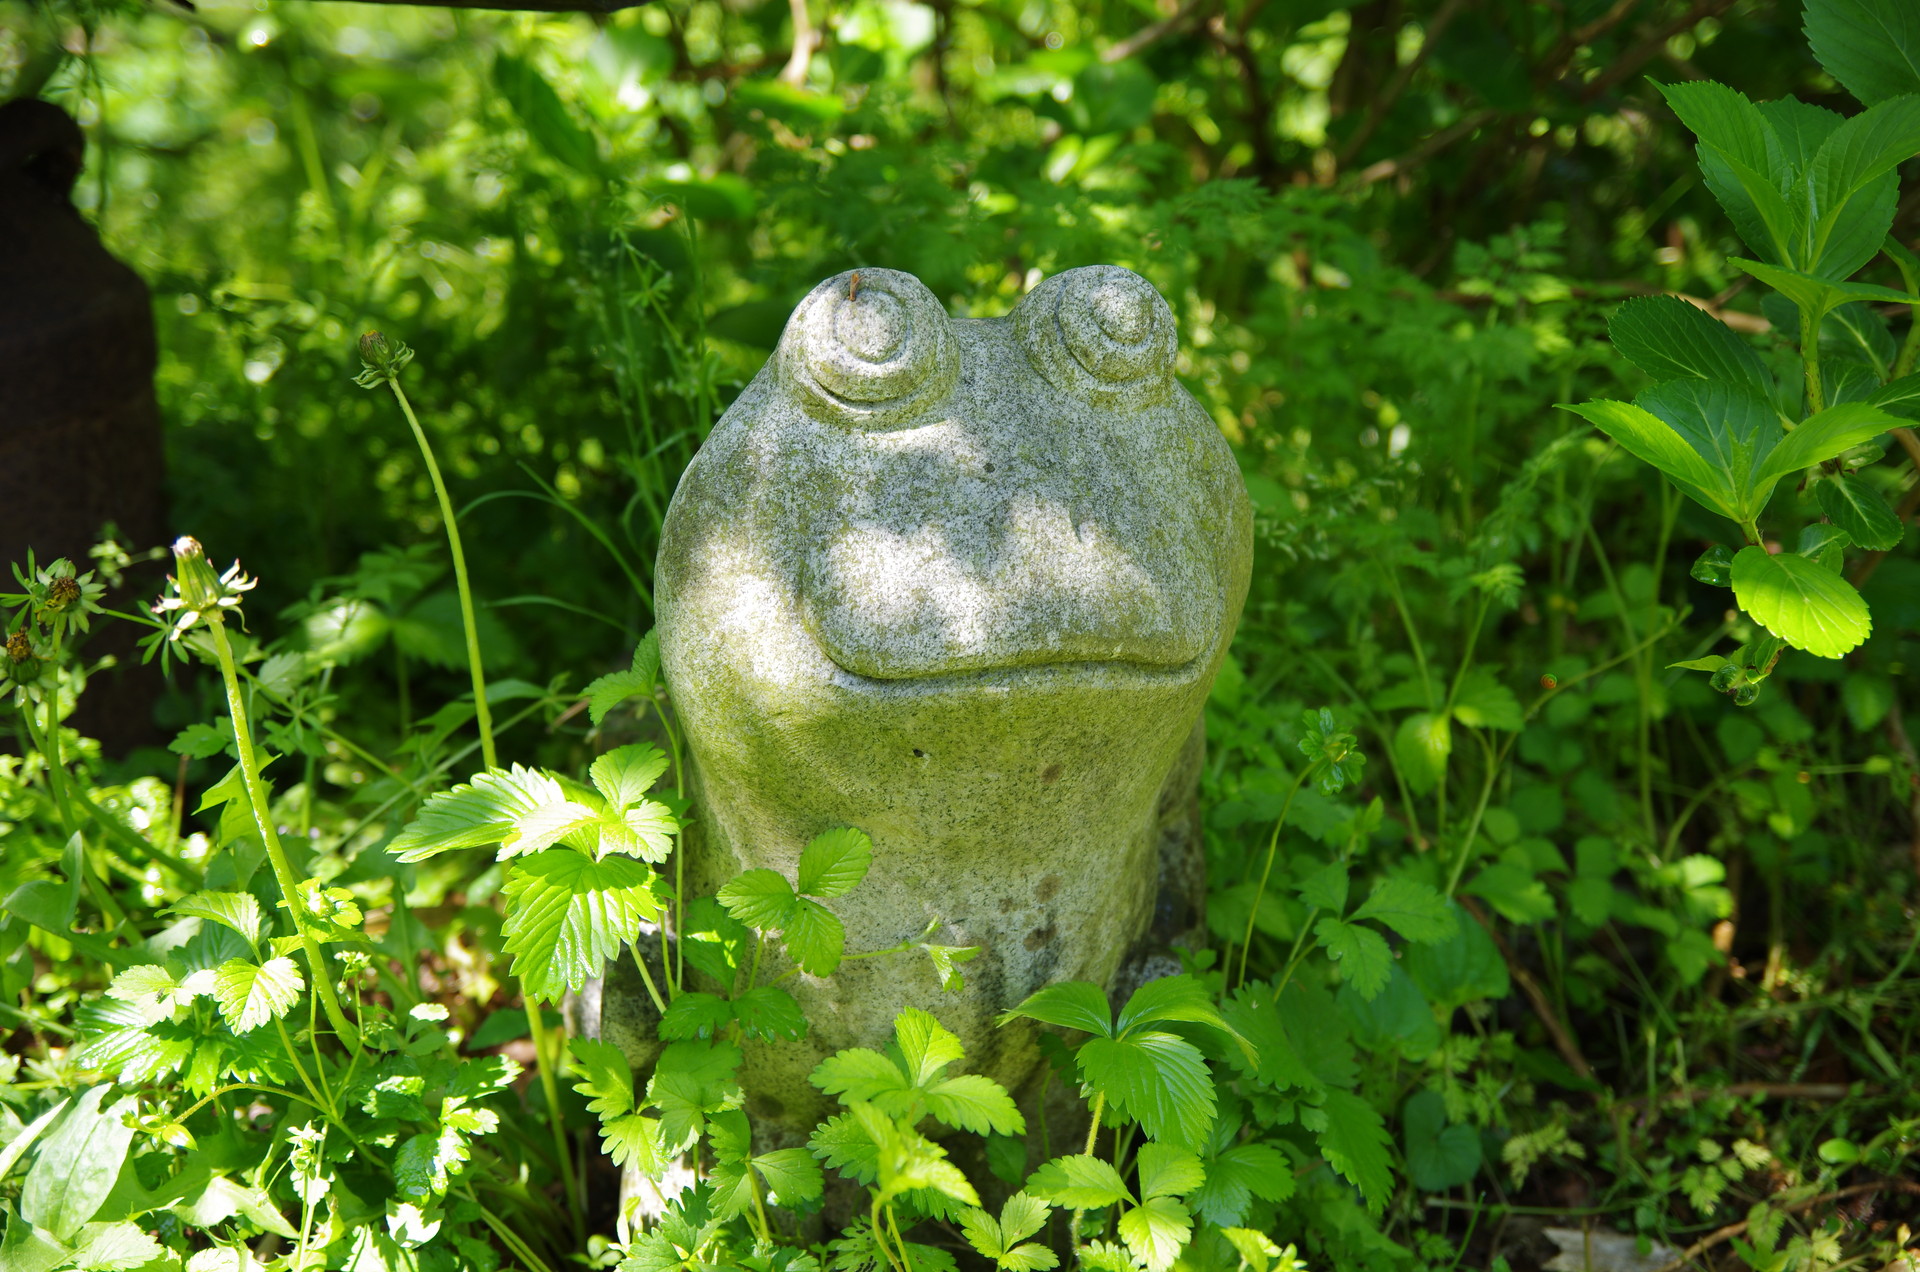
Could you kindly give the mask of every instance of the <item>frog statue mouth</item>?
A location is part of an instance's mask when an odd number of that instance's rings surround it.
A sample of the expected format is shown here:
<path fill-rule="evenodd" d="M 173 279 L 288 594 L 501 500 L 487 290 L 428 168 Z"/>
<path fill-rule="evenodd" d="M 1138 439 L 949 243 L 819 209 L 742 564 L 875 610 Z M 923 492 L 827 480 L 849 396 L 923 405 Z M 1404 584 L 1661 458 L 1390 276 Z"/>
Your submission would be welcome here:
<path fill-rule="evenodd" d="M 882 270 L 827 280 L 797 310 L 776 357 L 779 381 L 801 405 L 776 495 L 796 549 L 789 565 L 802 619 L 819 651 L 846 673 L 874 681 L 913 681 L 1062 664 L 1120 665 L 1145 671 L 1206 670 L 1239 605 L 1247 528 L 1239 474 L 1211 419 L 1173 378 L 1174 323 L 1163 299 L 1136 274 L 1096 266 L 1047 279 L 1005 320 L 949 320 L 916 279 Z"/>

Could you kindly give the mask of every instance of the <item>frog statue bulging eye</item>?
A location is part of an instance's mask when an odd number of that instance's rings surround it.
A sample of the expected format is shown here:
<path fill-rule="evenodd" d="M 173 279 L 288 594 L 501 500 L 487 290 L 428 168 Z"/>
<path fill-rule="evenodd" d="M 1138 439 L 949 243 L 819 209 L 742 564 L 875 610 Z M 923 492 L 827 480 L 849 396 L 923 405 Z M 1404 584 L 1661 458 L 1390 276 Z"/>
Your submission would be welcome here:
<path fill-rule="evenodd" d="M 1059 391 L 1075 394 L 1099 406 L 1137 408 L 1159 403 L 1169 391 L 1176 348 L 1175 324 L 1169 306 L 1151 284 L 1133 272 L 1117 266 L 1093 266 L 1064 271 L 1045 280 L 1023 299 L 1014 314 L 1017 333 L 1036 369 Z"/>
<path fill-rule="evenodd" d="M 803 300 L 784 330 L 778 353 L 782 380 L 818 417 L 882 425 L 919 414 L 951 393 L 959 373 L 958 349 L 944 308 L 917 278 L 894 270 L 864 268 L 835 276 L 820 284 Z"/>

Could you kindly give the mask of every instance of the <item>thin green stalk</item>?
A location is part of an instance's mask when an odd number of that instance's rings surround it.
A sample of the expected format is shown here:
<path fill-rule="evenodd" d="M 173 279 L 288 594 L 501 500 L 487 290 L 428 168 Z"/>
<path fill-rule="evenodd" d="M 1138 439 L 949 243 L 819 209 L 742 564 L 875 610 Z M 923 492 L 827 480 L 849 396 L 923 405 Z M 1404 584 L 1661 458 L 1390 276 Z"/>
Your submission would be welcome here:
<path fill-rule="evenodd" d="M 386 381 L 408 422 L 418 445 L 435 491 L 447 536 L 463 623 L 484 766 L 490 770 L 497 767 L 490 708 L 486 698 L 485 681 L 468 572 L 451 499 L 430 443 L 395 375 L 387 375 Z"/>
<path fill-rule="evenodd" d="M 328 1018 L 336 1033 L 351 1047 L 358 1049 L 358 1031 L 347 1021 L 336 994 L 320 944 L 309 929 L 298 901 L 297 882 L 272 819 L 267 795 L 252 742 L 248 715 L 223 618 L 216 611 L 206 617 L 226 691 L 248 801 L 288 912 L 308 956 L 317 992 Z"/>
<path fill-rule="evenodd" d="M 645 960 L 636 944 L 633 949 L 633 956 L 651 1000 L 657 1011 L 664 1015 L 667 1009 L 667 1005 L 651 976 Z"/>
<path fill-rule="evenodd" d="M 1279 817 L 1274 825 L 1259 884 L 1251 906 L 1243 940 L 1236 983 L 1245 984 L 1247 964 L 1259 906 L 1263 899 L 1277 853 L 1278 836 L 1285 823 L 1294 800 L 1313 766 L 1309 764 L 1301 769 L 1289 790 Z"/>
<path fill-rule="evenodd" d="M 539 1004 L 529 994 L 525 1003 L 542 1091 L 550 1113 L 557 1162 L 577 1239 L 585 1242 L 584 1219 L 579 1190 L 553 1068 L 550 1039 Z"/>
<path fill-rule="evenodd" d="M 303 1084 L 330 1120 L 339 1121 L 340 1114 L 325 1097 L 308 1074 L 286 1029 L 283 1020 L 277 1017 L 273 1021 L 283 1045 L 283 1049 Z"/>
<path fill-rule="evenodd" d="M 886 1240 L 886 1228 L 883 1222 L 881 1195 L 875 1191 L 870 1208 L 870 1225 L 875 1243 L 894 1272 L 908 1272 L 907 1268 L 889 1247 Z"/>
<path fill-rule="evenodd" d="M 1084 1150 L 1084 1155 L 1091 1157 L 1095 1152 L 1105 1101 L 1105 1092 L 1097 1089 L 1091 1109 L 1090 1125 Z M 1076 1252 L 1076 1262 L 1078 1262 L 1079 1238 L 1078 1226 L 1082 1210 L 1077 1208 L 1071 1212 L 1069 1220 L 1069 1240 Z"/>

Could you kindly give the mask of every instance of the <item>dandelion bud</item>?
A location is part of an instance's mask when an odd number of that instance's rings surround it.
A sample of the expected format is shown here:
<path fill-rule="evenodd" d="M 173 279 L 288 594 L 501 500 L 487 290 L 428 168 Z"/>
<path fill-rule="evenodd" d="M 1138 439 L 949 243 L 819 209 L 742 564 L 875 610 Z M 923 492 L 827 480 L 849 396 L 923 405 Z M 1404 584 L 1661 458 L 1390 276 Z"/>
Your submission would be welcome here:
<path fill-rule="evenodd" d="M 218 578 L 208 561 L 202 545 L 190 536 L 181 536 L 172 546 L 177 572 L 174 576 L 183 608 L 200 613 L 218 606 L 221 591 Z"/>
<path fill-rule="evenodd" d="M 369 331 L 361 336 L 359 342 L 360 357 L 367 363 L 377 366 L 388 360 L 391 355 L 389 343 L 383 333 L 376 331 Z"/>
<path fill-rule="evenodd" d="M 413 351 L 402 342 L 390 340 L 380 331 L 369 331 L 360 337 L 358 349 L 365 370 L 354 379 L 362 387 L 371 388 L 394 381 L 400 372 L 413 358 Z"/>

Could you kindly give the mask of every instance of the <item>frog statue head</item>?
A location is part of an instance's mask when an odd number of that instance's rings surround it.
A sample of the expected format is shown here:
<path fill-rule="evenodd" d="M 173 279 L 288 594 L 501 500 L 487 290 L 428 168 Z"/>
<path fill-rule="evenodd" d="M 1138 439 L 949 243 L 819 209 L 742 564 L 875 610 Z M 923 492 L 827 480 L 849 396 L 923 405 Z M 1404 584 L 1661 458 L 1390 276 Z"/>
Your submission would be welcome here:
<path fill-rule="evenodd" d="M 845 961 L 832 976 L 784 979 L 811 1023 L 802 1041 L 748 1045 L 742 1080 L 757 1124 L 803 1133 L 828 1109 L 806 1077 L 820 1059 L 848 1046 L 883 1047 L 900 1007 L 926 1008 L 961 1037 L 970 1067 L 1021 1093 L 1039 1066 L 1033 1032 L 993 1026 L 995 1014 L 1056 980 L 1137 981 L 1155 938 L 1196 940 L 1199 841 L 1193 813 L 1203 707 L 1249 586 L 1252 524 L 1241 474 L 1215 423 L 1175 379 L 1176 327 L 1165 300 L 1129 270 L 1095 265 L 1045 279 L 1004 319 L 954 320 L 911 274 L 865 267 L 821 282 L 794 311 L 774 356 L 721 420 L 681 480 L 667 516 L 656 576 L 662 670 L 689 746 L 696 820 L 687 837 L 687 896 L 710 893 L 742 870 L 767 866 L 794 880 L 802 847 L 826 829 L 853 825 L 872 837 L 872 867 L 862 886 L 831 902 L 853 954 L 916 940 L 980 948 L 957 992 L 945 991 L 929 958 L 902 954 Z M 760 984 L 788 969 L 769 942 Z M 608 1031 L 634 1049 L 639 1029 Z"/>

